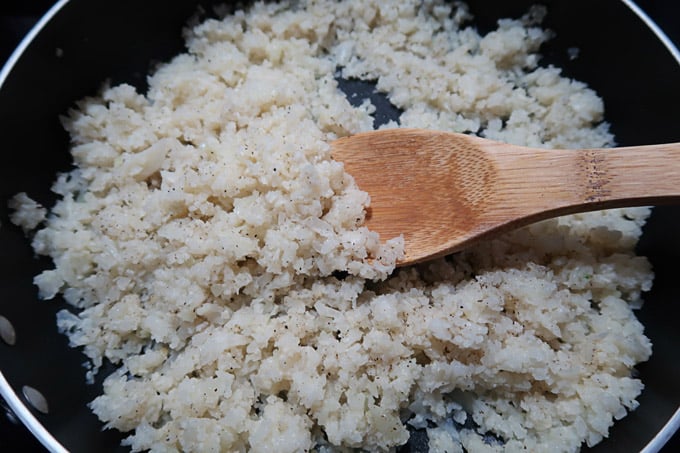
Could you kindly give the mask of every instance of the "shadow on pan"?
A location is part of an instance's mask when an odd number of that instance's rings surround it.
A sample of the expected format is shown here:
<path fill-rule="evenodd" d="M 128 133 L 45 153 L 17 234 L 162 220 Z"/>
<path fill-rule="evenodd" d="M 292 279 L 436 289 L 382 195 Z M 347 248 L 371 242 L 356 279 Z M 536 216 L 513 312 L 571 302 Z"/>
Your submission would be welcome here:
<path fill-rule="evenodd" d="M 129 83 L 144 91 L 146 75 L 156 62 L 166 61 L 184 49 L 180 30 L 199 7 L 211 12 L 211 2 L 112 1 L 98 2 L 75 0 L 65 3 L 59 12 L 45 25 L 20 58 L 0 89 L 0 122 L 3 126 L 3 164 L 0 168 L 0 200 L 6 200 L 18 191 L 24 191 L 49 206 L 54 200 L 49 188 L 57 171 L 69 170 L 68 137 L 57 119 L 78 99 L 97 92 L 103 80 Z M 556 37 L 544 46 L 542 64 L 554 64 L 563 68 L 566 75 L 586 82 L 605 99 L 607 118 L 620 145 L 630 145 L 680 141 L 677 108 L 680 103 L 680 66 L 645 24 L 620 0 L 543 0 L 549 11 L 543 25 L 557 32 Z M 83 355 L 67 347 L 67 339 L 56 332 L 55 313 L 64 306 L 64 302 L 39 302 L 31 278 L 51 264 L 46 259 L 37 260 L 20 230 L 9 225 L 6 202 L 0 202 L 0 289 L 0 314 L 11 320 L 18 334 L 15 347 L 0 343 L 0 368 L 17 393 L 24 384 L 40 389 L 50 403 L 49 415 L 35 414 L 42 424 L 70 451 L 128 451 L 118 445 L 123 436 L 114 431 L 102 431 L 101 424 L 86 406 L 100 391 L 102 373 L 94 386 L 84 384 Z M 680 405 L 680 367 L 676 351 L 680 337 L 676 327 L 680 306 L 676 301 L 680 283 L 674 274 L 680 258 L 680 237 L 675 233 L 680 225 L 680 207 L 655 208 L 639 246 L 640 253 L 649 256 L 656 273 L 655 284 L 638 315 L 654 345 L 654 356 L 637 368 L 646 387 L 639 399 L 640 407 L 613 427 L 608 438 L 589 452 L 625 452 L 642 450 L 667 422 Z M 469 0 L 476 26 L 482 31 L 492 29 L 499 17 L 520 17 L 536 0 Z M 346 92 L 357 92 L 360 97 L 373 95 L 371 85 L 342 82 Z M 416 434 L 403 451 L 425 451 L 427 438 Z M 376 114 L 376 122 L 399 116 L 385 101 Z M 579 58 L 570 59 L 568 48 L 579 48 Z"/>

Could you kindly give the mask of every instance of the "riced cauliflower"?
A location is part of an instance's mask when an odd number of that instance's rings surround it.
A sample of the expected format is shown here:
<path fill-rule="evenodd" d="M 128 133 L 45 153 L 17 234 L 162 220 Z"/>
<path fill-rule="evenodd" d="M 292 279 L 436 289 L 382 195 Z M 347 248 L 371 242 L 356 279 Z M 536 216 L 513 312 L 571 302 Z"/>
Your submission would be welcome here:
<path fill-rule="evenodd" d="M 350 448 L 384 452 L 406 444 L 413 429 L 426 430 L 431 451 L 571 451 L 600 442 L 616 419 L 635 409 L 643 385 L 630 371 L 650 356 L 651 346 L 633 312 L 653 280 L 649 263 L 633 251 L 649 209 L 610 210 L 560 218 L 535 224 L 449 257 L 413 267 L 393 268 L 404 249 L 401 238 L 380 238 L 362 226 L 369 198 L 330 156 L 330 140 L 374 128 L 370 100 L 354 107 L 338 87 L 337 77 L 371 80 L 403 114 L 383 127 L 419 127 L 469 133 L 517 144 L 546 147 L 599 147 L 613 145 L 599 97 L 584 84 L 561 76 L 558 68 L 538 66 L 538 48 L 549 36 L 530 16 L 499 21 L 497 30 L 479 35 L 465 5 L 434 0 L 287 0 L 251 6 L 201 23 L 186 32 L 187 50 L 151 74 L 146 94 L 128 85 L 106 87 L 99 95 L 82 100 L 63 122 L 71 136 L 75 169 L 58 177 L 53 189 L 61 198 L 48 213 L 23 193 L 12 200 L 14 222 L 32 231 L 35 252 L 51 257 L 55 266 L 34 278 L 43 299 L 60 295 L 73 307 L 58 314 L 58 327 L 89 357 L 91 378 L 107 358 L 118 367 L 90 407 L 106 426 L 129 433 L 123 443 L 135 451 L 332 451 Z"/>

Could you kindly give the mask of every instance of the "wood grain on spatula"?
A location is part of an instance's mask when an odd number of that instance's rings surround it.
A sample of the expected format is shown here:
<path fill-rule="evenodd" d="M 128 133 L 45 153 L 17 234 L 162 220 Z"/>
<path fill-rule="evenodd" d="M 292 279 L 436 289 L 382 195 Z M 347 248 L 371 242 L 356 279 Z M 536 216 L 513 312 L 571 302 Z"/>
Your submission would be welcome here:
<path fill-rule="evenodd" d="M 537 221 L 562 215 L 609 208 L 675 203 L 680 201 L 680 143 L 608 149 L 548 150 L 516 146 L 462 134 L 416 129 L 389 129 L 363 133 L 339 139 L 331 144 L 333 158 L 344 163 L 346 171 L 353 176 L 360 189 L 368 192 L 372 200 L 365 225 L 378 232 L 383 240 L 403 234 L 405 241 L 405 257 L 398 265 L 411 264 L 460 250 L 493 235 Z"/>

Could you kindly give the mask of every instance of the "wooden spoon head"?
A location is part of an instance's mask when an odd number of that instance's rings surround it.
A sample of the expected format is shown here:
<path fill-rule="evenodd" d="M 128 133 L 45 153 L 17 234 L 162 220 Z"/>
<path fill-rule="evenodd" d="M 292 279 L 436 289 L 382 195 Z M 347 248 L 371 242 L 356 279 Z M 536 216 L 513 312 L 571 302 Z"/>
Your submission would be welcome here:
<path fill-rule="evenodd" d="M 608 208 L 678 202 L 678 144 L 655 145 L 615 149 L 549 150 L 515 146 L 467 135 L 416 129 L 392 129 L 360 134 L 332 142 L 332 156 L 343 163 L 347 172 L 353 176 L 359 187 L 369 193 L 371 201 L 366 224 L 384 239 L 404 234 L 405 258 L 398 265 L 414 263 L 453 252 L 498 233 L 551 217 Z"/>
<path fill-rule="evenodd" d="M 332 158 L 344 163 L 346 171 L 353 176 L 359 188 L 369 193 L 372 201 L 367 213 L 366 226 L 379 233 L 384 240 L 404 234 L 406 256 L 398 265 L 410 264 L 452 252 L 466 245 L 466 241 L 473 237 L 478 218 L 485 210 L 485 201 L 489 198 L 495 171 L 493 163 L 483 151 L 480 139 L 467 135 L 415 129 L 391 129 L 364 133 L 340 139 L 332 143 Z"/>

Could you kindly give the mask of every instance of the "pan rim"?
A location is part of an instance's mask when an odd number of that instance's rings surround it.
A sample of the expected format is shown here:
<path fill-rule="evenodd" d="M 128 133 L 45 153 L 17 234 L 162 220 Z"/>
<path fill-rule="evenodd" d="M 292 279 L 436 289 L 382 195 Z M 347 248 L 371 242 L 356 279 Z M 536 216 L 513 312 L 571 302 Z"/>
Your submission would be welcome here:
<path fill-rule="evenodd" d="M 68 453 L 68 450 L 58 441 L 51 434 L 35 417 L 28 408 L 19 398 L 16 394 L 0 370 L 0 396 L 7 404 L 14 414 L 44 447 L 53 453 Z"/>
<path fill-rule="evenodd" d="M 632 0 L 622 0 L 623 3 L 635 13 L 656 36 L 666 48 L 675 60 L 678 65 L 680 65 L 680 51 L 676 45 L 651 17 Z M 680 428 L 680 405 L 675 412 L 662 428 L 648 443 L 640 453 L 658 453 Z"/>
<path fill-rule="evenodd" d="M 14 50 L 0 71 L 0 89 L 2 89 L 4 83 L 19 59 L 34 39 L 51 19 L 71 0 L 60 0 L 52 6 L 39 20 L 30 30 Z"/>
<path fill-rule="evenodd" d="M 676 45 L 649 15 L 644 11 L 632 0 L 622 0 L 622 2 L 634 12 L 653 32 L 666 48 L 676 61 L 680 65 L 680 51 Z"/>
<path fill-rule="evenodd" d="M 21 400 L 0 370 L 0 397 L 7 403 L 14 414 L 44 447 L 52 453 L 68 453 L 67 449 L 46 429 Z M 50 21 L 70 0 L 58 0 L 39 20 L 30 30 L 14 50 L 0 71 L 0 91 L 17 62 L 35 38 Z M 621 0 L 655 35 L 674 59 L 680 66 L 680 51 L 676 45 L 651 17 L 636 4 L 634 0 Z M 641 453 L 658 453 L 663 447 L 680 428 L 680 405 L 674 414 L 641 451 Z"/>

